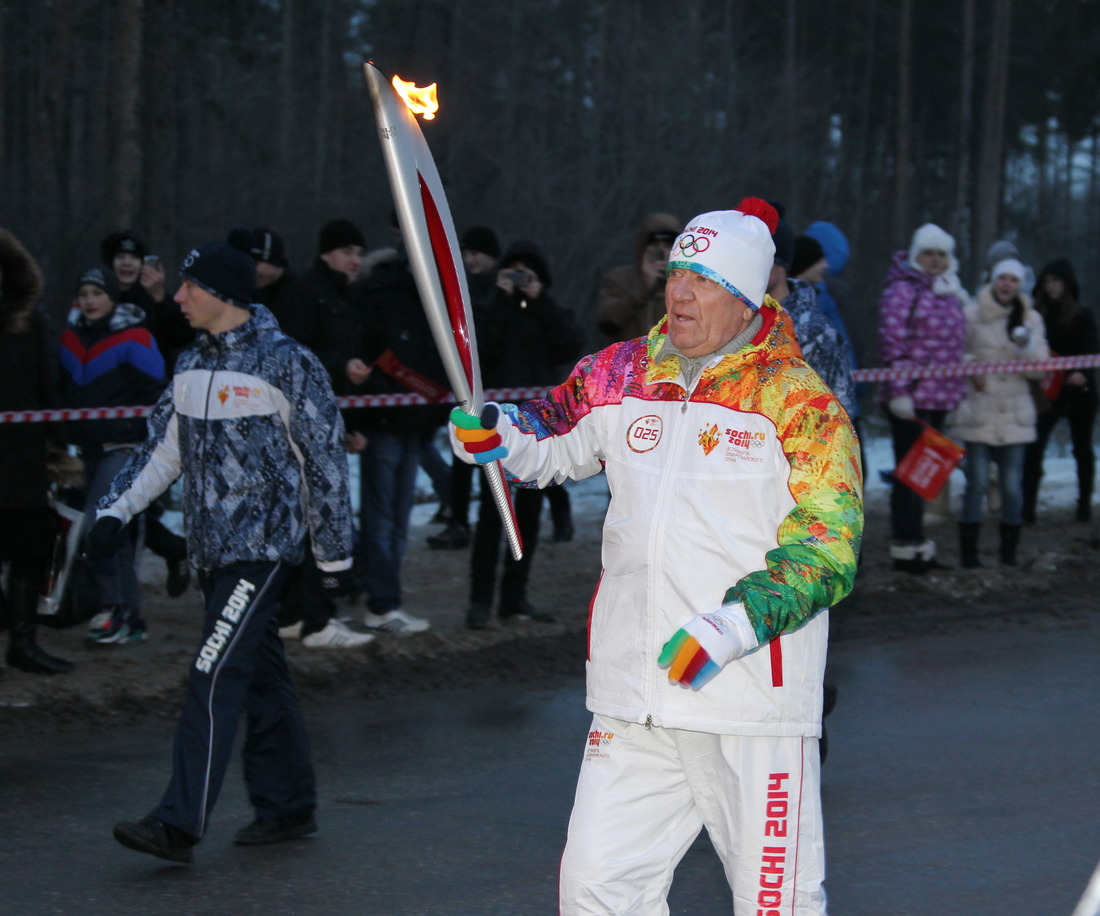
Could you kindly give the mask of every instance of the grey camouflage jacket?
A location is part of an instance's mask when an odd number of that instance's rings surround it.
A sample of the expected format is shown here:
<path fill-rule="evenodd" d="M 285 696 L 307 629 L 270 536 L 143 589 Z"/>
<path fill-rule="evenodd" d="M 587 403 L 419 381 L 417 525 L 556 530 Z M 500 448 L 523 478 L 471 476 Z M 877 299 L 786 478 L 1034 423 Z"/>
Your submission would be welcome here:
<path fill-rule="evenodd" d="M 281 332 L 272 314 L 261 305 L 253 305 L 251 318 L 237 328 L 214 336 L 201 332 L 195 344 L 180 356 L 172 382 L 157 402 L 149 419 L 149 436 L 116 477 L 108 494 L 98 503 L 98 516 L 112 515 L 127 523 L 184 473 L 183 505 L 190 563 L 198 569 L 217 569 L 239 562 L 301 561 L 309 534 L 316 564 L 324 571 L 337 571 L 351 567 L 351 513 L 343 425 L 326 371 L 311 352 Z"/>

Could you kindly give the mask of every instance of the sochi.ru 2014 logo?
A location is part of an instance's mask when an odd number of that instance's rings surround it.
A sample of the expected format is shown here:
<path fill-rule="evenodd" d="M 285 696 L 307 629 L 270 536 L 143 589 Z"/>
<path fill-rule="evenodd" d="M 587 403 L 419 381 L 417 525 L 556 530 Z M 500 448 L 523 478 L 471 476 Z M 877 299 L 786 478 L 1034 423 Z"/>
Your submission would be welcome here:
<path fill-rule="evenodd" d="M 656 447 L 661 439 L 663 426 L 661 418 L 655 415 L 648 415 L 635 420 L 628 429 L 627 436 L 627 444 L 632 451 L 640 453 L 648 452 Z"/>

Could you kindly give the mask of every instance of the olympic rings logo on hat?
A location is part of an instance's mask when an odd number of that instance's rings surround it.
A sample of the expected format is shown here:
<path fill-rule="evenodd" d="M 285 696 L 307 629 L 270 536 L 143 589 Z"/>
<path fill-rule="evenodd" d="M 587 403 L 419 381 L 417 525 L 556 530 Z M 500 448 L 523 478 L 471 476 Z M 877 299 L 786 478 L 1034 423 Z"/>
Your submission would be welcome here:
<path fill-rule="evenodd" d="M 710 245 L 710 239 L 704 236 L 698 236 L 691 234 L 685 234 L 678 239 L 676 244 L 683 256 L 689 258 L 706 251 Z"/>
<path fill-rule="evenodd" d="M 189 268 L 197 261 L 200 256 L 198 251 L 196 249 L 192 249 L 185 258 L 182 265 L 183 268 Z"/>

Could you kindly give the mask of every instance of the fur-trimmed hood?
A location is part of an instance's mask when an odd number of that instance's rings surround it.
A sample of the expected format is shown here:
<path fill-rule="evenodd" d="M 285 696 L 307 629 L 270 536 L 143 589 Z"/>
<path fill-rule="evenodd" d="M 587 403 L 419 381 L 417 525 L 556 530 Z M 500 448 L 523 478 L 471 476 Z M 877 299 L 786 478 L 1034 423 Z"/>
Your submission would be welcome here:
<path fill-rule="evenodd" d="M 18 239 L 8 230 L 0 228 L 0 333 L 21 333 L 27 329 L 30 314 L 41 297 L 43 286 L 41 273 L 37 264 Z"/>

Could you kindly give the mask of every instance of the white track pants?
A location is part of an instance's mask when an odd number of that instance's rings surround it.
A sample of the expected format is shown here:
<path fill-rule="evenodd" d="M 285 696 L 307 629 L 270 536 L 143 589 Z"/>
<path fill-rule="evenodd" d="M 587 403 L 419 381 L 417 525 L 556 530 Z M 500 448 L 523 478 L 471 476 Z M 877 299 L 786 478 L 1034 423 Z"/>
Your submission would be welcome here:
<path fill-rule="evenodd" d="M 587 742 L 561 866 L 560 898 L 561 916 L 667 916 L 667 897 L 677 865 L 704 825 L 723 863 L 737 916 L 822 916 L 826 913 L 818 740 L 814 738 L 728 736 L 644 726 L 596 715 Z"/>

